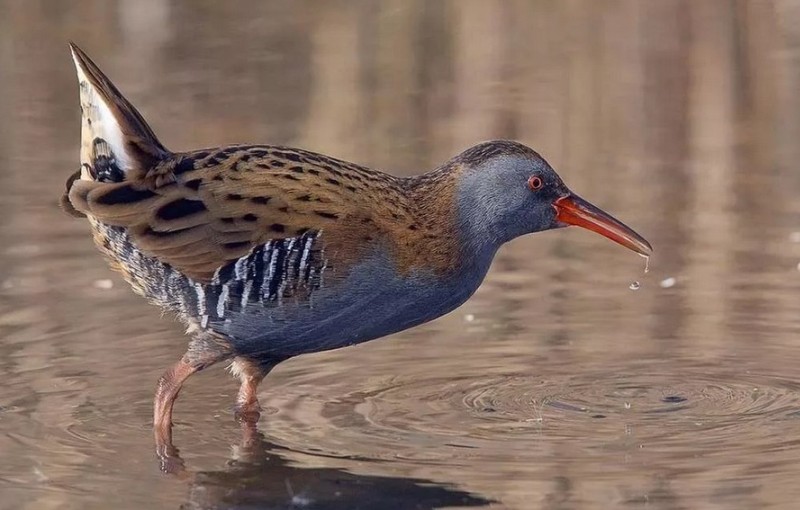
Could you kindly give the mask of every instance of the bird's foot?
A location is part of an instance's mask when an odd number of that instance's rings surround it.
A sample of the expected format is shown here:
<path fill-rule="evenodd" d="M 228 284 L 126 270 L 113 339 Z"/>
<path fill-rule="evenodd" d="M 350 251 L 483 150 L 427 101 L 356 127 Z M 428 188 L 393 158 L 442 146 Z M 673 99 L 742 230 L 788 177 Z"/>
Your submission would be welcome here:
<path fill-rule="evenodd" d="M 163 473 L 180 476 L 185 473 L 185 463 L 179 454 L 179 450 L 173 445 L 172 438 L 172 425 L 170 421 L 160 421 L 155 423 L 153 429 L 156 448 L 156 454 L 159 464 L 160 469 Z"/>
<path fill-rule="evenodd" d="M 185 471 L 185 464 L 178 451 L 172 444 L 156 444 L 156 454 L 159 461 L 160 470 L 165 474 L 176 475 L 182 475 Z"/>
<path fill-rule="evenodd" d="M 255 424 L 259 421 L 261 414 L 261 408 L 257 401 L 251 401 L 249 402 L 237 404 L 234 410 L 234 415 L 236 420 L 241 423 L 250 424 Z"/>

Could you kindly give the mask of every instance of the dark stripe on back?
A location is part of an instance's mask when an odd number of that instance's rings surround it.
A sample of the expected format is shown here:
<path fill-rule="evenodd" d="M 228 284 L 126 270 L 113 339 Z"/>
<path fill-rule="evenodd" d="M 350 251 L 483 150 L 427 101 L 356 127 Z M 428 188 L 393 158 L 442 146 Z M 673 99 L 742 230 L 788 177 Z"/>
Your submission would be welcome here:
<path fill-rule="evenodd" d="M 95 201 L 98 204 L 105 205 L 126 204 L 133 203 L 152 198 L 156 196 L 156 193 L 148 189 L 140 190 L 135 189 L 130 185 L 125 185 L 111 190 L 99 196 Z"/>
<path fill-rule="evenodd" d="M 157 217 L 163 220 L 174 220 L 202 212 L 207 210 L 203 202 L 201 201 L 180 198 L 169 203 L 161 207 L 156 213 Z"/>

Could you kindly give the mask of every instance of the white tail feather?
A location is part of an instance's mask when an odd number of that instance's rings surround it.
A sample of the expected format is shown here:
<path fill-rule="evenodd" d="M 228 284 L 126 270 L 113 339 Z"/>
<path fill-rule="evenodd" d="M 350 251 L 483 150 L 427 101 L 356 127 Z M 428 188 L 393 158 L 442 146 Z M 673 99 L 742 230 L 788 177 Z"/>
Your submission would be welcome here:
<path fill-rule="evenodd" d="M 71 48 L 80 87 L 80 101 L 82 116 L 81 151 L 81 178 L 113 181 L 141 177 L 157 161 L 169 155 L 169 151 L 160 143 L 142 117 L 103 73 L 78 47 L 72 44 Z"/>
<path fill-rule="evenodd" d="M 80 89 L 80 102 L 82 115 L 81 142 L 80 158 L 83 170 L 81 175 L 82 179 L 92 179 L 87 170 L 94 165 L 95 156 L 94 141 L 98 137 L 106 142 L 111 153 L 106 156 L 114 156 L 120 169 L 124 174 L 131 169 L 130 159 L 125 150 L 122 130 L 106 101 L 89 80 L 81 65 L 81 64 L 73 50 L 73 59 L 75 63 Z"/>

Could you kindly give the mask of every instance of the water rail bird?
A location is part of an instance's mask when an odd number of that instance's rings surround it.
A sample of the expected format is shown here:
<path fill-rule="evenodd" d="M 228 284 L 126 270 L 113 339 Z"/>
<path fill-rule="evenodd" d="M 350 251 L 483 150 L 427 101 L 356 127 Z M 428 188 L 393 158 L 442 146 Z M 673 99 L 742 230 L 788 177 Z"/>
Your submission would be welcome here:
<path fill-rule="evenodd" d="M 61 203 L 66 211 L 88 219 L 98 247 L 136 292 L 184 321 L 190 339 L 186 353 L 158 381 L 154 401 L 154 430 L 157 443 L 170 441 L 172 407 L 184 381 L 197 371 L 226 360 L 241 383 L 236 402 L 236 415 L 248 420 L 258 419 L 257 386 L 277 363 L 299 355 L 349 346 L 411 328 L 448 313 L 466 301 L 480 285 L 499 247 L 524 234 L 575 225 L 592 230 L 644 256 L 653 250 L 647 241 L 627 226 L 570 191 L 541 155 L 519 142 L 500 140 L 474 145 L 428 173 L 412 177 L 400 177 L 302 149 L 269 145 L 237 145 L 180 152 L 168 151 L 134 107 L 78 46 L 71 45 L 79 82 L 82 123 L 80 167 L 68 180 Z"/>

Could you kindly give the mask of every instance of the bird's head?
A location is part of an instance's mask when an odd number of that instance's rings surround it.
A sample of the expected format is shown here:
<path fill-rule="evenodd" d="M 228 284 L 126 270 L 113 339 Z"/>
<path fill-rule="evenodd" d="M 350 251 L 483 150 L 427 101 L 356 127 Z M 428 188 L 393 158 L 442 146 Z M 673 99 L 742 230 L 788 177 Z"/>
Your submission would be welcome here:
<path fill-rule="evenodd" d="M 579 226 L 600 234 L 643 256 L 649 256 L 653 249 L 645 239 L 620 221 L 570 191 L 549 164 L 538 154 L 527 146 L 512 141 L 494 141 L 473 146 L 452 160 L 462 168 L 457 190 L 457 205 L 460 225 L 467 235 L 475 241 L 496 247 L 521 235 L 574 225 Z"/>

